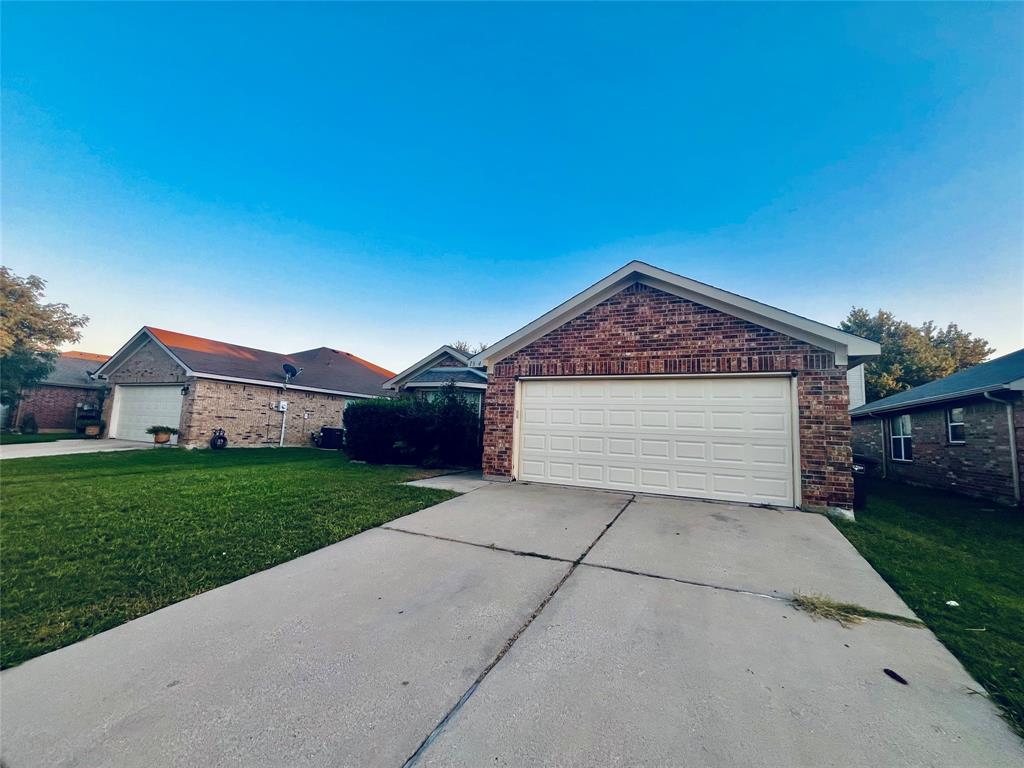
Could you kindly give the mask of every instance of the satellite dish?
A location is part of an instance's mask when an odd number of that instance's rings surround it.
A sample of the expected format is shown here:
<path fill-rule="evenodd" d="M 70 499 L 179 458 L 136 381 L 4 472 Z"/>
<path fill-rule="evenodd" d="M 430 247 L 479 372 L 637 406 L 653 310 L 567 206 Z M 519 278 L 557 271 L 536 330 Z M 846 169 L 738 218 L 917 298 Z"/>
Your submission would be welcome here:
<path fill-rule="evenodd" d="M 303 369 L 301 368 L 297 368 L 289 363 L 284 363 L 283 368 L 285 375 L 285 379 L 286 383 L 301 373 Z"/>

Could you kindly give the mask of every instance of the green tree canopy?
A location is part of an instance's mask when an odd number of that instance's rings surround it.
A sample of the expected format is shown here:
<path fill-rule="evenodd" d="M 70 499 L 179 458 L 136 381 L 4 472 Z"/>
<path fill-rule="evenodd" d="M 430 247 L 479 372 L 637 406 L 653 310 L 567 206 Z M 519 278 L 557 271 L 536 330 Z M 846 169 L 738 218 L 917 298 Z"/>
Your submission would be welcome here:
<path fill-rule="evenodd" d="M 16 403 L 24 387 L 31 386 L 46 377 L 52 369 L 61 344 L 79 341 L 80 330 L 88 321 L 88 317 L 72 314 L 65 303 L 42 303 L 46 282 L 37 276 L 19 277 L 5 267 L 0 267 L 0 401 L 6 404 Z"/>
<path fill-rule="evenodd" d="M 994 351 L 986 340 L 972 335 L 953 323 L 939 329 L 931 320 L 918 326 L 899 320 L 890 312 L 879 309 L 873 316 L 864 308 L 854 307 L 839 327 L 843 330 L 879 342 L 881 346 L 881 356 L 865 365 L 866 398 L 870 402 L 949 375 L 982 362 Z"/>

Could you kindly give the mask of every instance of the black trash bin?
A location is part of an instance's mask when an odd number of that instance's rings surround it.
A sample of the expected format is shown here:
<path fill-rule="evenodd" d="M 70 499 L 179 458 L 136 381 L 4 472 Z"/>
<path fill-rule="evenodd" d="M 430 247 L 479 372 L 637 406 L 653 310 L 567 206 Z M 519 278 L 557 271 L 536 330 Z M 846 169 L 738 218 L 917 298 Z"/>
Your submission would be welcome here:
<path fill-rule="evenodd" d="M 867 466 L 862 463 L 853 463 L 852 468 L 854 491 L 853 505 L 855 509 L 863 509 L 866 505 L 868 490 L 868 477 Z"/>
<path fill-rule="evenodd" d="M 344 441 L 344 428 L 322 427 L 320 431 L 320 437 L 318 443 L 318 448 L 339 450 L 343 447 Z"/>

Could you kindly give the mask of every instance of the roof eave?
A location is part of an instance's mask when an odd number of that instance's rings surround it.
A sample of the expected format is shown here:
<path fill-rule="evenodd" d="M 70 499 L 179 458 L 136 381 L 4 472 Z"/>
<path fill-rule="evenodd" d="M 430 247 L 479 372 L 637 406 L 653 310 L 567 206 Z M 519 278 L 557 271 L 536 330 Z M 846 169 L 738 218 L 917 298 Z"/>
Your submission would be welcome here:
<path fill-rule="evenodd" d="M 347 397 L 372 398 L 379 397 L 379 394 L 363 393 L 319 387 L 306 386 L 299 384 L 287 383 L 280 381 L 273 381 L 229 376 L 198 371 L 194 371 L 189 374 L 194 378 L 248 384 L 269 387 L 284 390 L 293 390 L 329 394 Z"/>
<path fill-rule="evenodd" d="M 950 393 L 885 405 L 879 405 L 872 408 L 873 404 L 868 404 L 859 407 L 850 412 L 850 417 L 864 416 L 904 410 L 971 397 L 1001 390 L 1011 390 L 1018 391 L 1024 389 L 1024 379 L 1011 382 L 985 386 Z"/>

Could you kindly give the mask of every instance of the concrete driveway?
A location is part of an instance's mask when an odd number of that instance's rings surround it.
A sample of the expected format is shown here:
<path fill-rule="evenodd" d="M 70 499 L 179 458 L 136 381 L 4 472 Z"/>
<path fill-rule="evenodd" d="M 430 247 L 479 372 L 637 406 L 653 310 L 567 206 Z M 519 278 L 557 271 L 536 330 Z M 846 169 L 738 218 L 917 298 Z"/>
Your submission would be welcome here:
<path fill-rule="evenodd" d="M 11 445 L 0 445 L 0 460 L 6 459 L 27 458 L 128 450 L 146 449 L 155 447 L 152 442 L 142 442 L 114 439 L 70 439 L 50 442 L 15 444 Z"/>
<path fill-rule="evenodd" d="M 2 751 L 7 766 L 499 766 L 1020 766 L 1024 750 L 977 685 L 928 630 L 874 620 L 848 629 L 797 611 L 786 598 L 795 590 L 819 592 L 893 614 L 913 615 L 826 519 L 809 514 L 539 486 L 493 484 L 319 551 L 181 603 L 2 673 Z M 883 667 L 897 671 L 910 683 L 903 686 L 883 674 Z"/>

